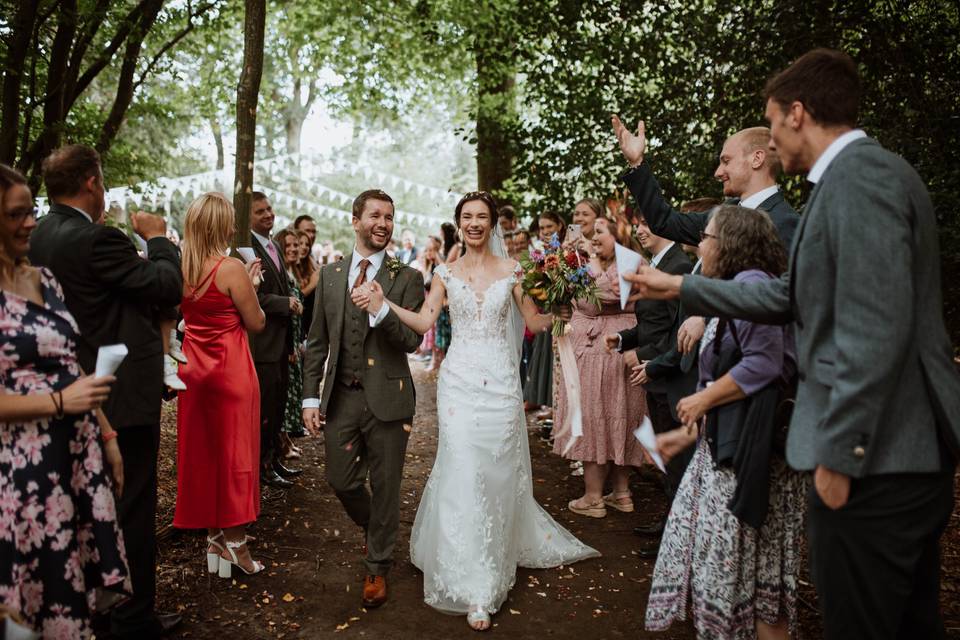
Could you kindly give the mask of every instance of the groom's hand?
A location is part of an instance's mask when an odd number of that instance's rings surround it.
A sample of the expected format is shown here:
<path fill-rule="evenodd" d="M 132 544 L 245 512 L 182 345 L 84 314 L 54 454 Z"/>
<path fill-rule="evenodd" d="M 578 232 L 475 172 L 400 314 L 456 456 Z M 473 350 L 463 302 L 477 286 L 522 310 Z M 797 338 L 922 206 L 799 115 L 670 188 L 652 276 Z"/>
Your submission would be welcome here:
<path fill-rule="evenodd" d="M 325 422 L 325 416 L 321 414 L 319 408 L 304 408 L 302 411 L 303 422 L 305 427 L 311 435 L 318 435 L 322 429 Z"/>
<path fill-rule="evenodd" d="M 638 125 L 636 134 L 631 133 L 616 114 L 611 117 L 614 132 L 617 137 L 621 150 L 625 158 L 632 168 L 638 166 L 642 163 L 646 147 L 645 128 L 645 123 L 641 120 Z"/>

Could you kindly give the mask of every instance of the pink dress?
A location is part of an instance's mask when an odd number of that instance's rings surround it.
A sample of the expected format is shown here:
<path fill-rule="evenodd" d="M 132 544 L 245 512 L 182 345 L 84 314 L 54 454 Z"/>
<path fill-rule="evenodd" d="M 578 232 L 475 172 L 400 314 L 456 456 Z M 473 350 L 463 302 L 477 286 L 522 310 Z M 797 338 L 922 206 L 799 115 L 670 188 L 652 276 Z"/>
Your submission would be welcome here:
<path fill-rule="evenodd" d="M 631 302 L 622 311 L 615 285 L 619 278 L 615 262 L 597 280 L 601 309 L 584 302 L 577 302 L 566 336 L 572 343 L 580 375 L 583 434 L 565 455 L 567 459 L 639 467 L 644 461 L 644 451 L 631 432 L 639 426 L 646 411 L 646 398 L 644 389 L 629 384 L 629 373 L 619 353 L 606 351 L 603 338 L 607 334 L 612 334 L 635 326 L 636 319 Z M 562 425 L 567 413 L 567 395 L 561 379 L 558 384 L 558 402 L 555 406 L 555 425 Z M 558 436 L 554 444 L 554 452 L 562 455 L 568 437 Z"/>

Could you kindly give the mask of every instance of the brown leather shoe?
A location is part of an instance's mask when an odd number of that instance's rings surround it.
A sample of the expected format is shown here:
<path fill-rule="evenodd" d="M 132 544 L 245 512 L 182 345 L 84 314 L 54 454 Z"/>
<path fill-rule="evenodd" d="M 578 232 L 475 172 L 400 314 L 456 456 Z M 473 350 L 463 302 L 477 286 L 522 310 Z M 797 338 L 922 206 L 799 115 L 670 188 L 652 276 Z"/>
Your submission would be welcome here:
<path fill-rule="evenodd" d="M 387 590 L 385 576 L 380 576 L 368 575 L 364 581 L 363 596 L 362 602 L 364 607 L 369 608 L 375 608 L 384 604 L 387 599 Z"/>

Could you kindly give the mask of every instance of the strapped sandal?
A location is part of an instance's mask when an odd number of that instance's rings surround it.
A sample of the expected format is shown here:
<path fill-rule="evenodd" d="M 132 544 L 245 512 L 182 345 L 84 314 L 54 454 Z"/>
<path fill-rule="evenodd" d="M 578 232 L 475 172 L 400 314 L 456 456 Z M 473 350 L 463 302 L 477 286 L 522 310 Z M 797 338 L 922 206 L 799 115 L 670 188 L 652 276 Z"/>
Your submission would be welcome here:
<path fill-rule="evenodd" d="M 577 503 L 582 503 L 582 498 L 571 500 L 568 504 L 568 509 L 572 512 L 581 515 L 594 518 L 602 518 L 606 516 L 606 509 L 603 499 L 597 502 L 586 506 L 578 506 Z"/>
<path fill-rule="evenodd" d="M 206 555 L 207 561 L 207 567 L 208 573 L 218 573 L 220 556 L 225 550 L 224 546 L 217 540 L 224 540 L 224 535 L 222 531 L 214 536 L 208 536 L 207 539 L 208 546 Z M 212 546 L 219 550 L 215 553 L 211 553 L 208 548 Z"/>
<path fill-rule="evenodd" d="M 232 566 L 237 566 L 245 575 L 254 575 L 263 571 L 266 567 L 260 562 L 253 559 L 253 570 L 248 570 L 240 564 L 235 550 L 244 547 L 247 543 L 246 539 L 236 542 L 226 541 L 226 547 L 225 551 L 229 554 L 230 558 L 219 556 L 219 564 L 218 573 L 219 577 L 227 579 L 231 578 Z"/>
<path fill-rule="evenodd" d="M 466 617 L 469 626 L 475 631 L 485 631 L 491 629 L 491 618 L 485 609 L 477 607 L 470 607 Z M 485 622 L 485 626 L 476 626 L 484 624 Z"/>
<path fill-rule="evenodd" d="M 615 491 L 605 495 L 602 498 L 605 505 L 625 513 L 632 513 L 634 510 L 634 504 L 632 498 L 632 493 L 629 491 L 619 492 Z"/>

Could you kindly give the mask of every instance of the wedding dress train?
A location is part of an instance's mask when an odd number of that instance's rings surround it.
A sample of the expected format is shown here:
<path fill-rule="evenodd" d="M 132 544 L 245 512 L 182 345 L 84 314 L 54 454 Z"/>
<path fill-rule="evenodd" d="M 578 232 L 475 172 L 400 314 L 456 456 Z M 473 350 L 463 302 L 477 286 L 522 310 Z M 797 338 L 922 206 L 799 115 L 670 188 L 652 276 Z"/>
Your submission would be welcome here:
<path fill-rule="evenodd" d="M 531 468 L 517 359 L 507 331 L 517 273 L 494 282 L 486 291 L 479 294 L 441 265 L 434 271 L 446 287 L 453 332 L 452 343 L 440 369 L 437 391 L 439 434 L 437 455 L 414 521 L 410 545 L 412 562 L 424 573 L 425 603 L 446 613 L 464 613 L 477 606 L 491 614 L 497 612 L 515 581 L 517 567 L 549 568 L 601 555 L 558 524 L 533 498 Z"/>

